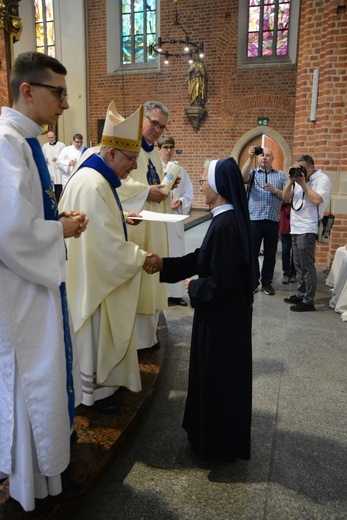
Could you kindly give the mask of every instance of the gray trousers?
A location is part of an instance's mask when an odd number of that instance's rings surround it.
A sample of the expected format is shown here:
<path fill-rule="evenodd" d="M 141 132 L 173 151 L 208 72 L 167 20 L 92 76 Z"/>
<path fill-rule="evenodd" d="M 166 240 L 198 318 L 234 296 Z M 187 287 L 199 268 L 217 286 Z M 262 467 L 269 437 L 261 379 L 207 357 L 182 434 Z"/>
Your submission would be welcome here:
<path fill-rule="evenodd" d="M 314 300 L 317 283 L 317 277 L 315 265 L 315 252 L 317 235 L 314 233 L 307 233 L 303 234 L 292 234 L 292 244 L 294 259 L 294 263 L 297 275 L 298 283 L 297 296 L 303 299 L 303 302 L 310 305 L 314 305 Z"/>

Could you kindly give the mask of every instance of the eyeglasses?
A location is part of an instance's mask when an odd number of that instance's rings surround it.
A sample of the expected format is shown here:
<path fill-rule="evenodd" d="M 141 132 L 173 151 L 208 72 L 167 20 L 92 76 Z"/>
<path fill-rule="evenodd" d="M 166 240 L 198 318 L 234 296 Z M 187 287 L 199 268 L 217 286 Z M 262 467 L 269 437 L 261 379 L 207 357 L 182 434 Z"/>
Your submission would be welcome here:
<path fill-rule="evenodd" d="M 209 181 L 206 179 L 199 179 L 199 186 L 203 186 L 204 183 Z"/>
<path fill-rule="evenodd" d="M 164 145 L 161 147 L 165 150 L 172 150 L 176 147 L 173 145 Z"/>
<path fill-rule="evenodd" d="M 117 149 L 117 151 L 126 157 L 127 157 L 130 162 L 135 162 L 133 163 L 137 164 L 138 160 L 139 159 L 128 155 L 121 150 L 119 149 Z"/>
<path fill-rule="evenodd" d="M 67 100 L 69 96 L 68 92 L 63 88 L 62 87 L 45 84 L 40 83 L 36 82 L 31 82 L 30 85 L 53 89 L 54 93 L 58 96 L 59 100 L 62 101 Z"/>
<path fill-rule="evenodd" d="M 162 132 L 167 130 L 166 126 L 164 125 L 160 125 L 156 120 L 152 120 L 147 114 L 146 116 L 149 121 L 150 121 L 151 125 Z"/>
<path fill-rule="evenodd" d="M 83 144 L 83 141 L 78 140 L 74 140 L 75 143 L 78 144 Z"/>

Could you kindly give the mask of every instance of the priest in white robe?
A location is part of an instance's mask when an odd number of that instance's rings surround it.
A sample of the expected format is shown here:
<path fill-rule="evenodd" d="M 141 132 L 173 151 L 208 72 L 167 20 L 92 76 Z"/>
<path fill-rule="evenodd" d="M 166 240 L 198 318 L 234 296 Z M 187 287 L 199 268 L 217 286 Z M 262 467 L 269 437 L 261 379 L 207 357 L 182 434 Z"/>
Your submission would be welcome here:
<path fill-rule="evenodd" d="M 55 192 L 57 199 L 59 199 L 62 189 L 62 173 L 58 164 L 57 165 L 57 160 L 60 153 L 66 146 L 65 144 L 61 142 L 56 139 L 56 134 L 52 131 L 48 131 L 47 136 L 48 142 L 43 145 L 42 149 L 51 178 L 51 179 L 54 184 Z"/>
<path fill-rule="evenodd" d="M 124 181 L 118 191 L 124 210 L 140 212 L 144 210 L 162 213 L 170 212 L 170 198 L 162 189 L 163 170 L 160 156 L 154 145 L 166 129 L 166 125 L 169 120 L 169 111 L 162 103 L 155 101 L 149 101 L 144 104 L 144 116 L 142 128 L 142 146 L 138 162 L 138 169 Z M 135 328 L 136 326 L 137 349 L 149 348 L 158 344 L 157 333 L 157 328 L 160 310 L 167 308 L 167 289 L 165 284 L 160 284 L 158 273 L 149 278 L 143 271 Z M 142 225 L 129 229 L 129 238 L 143 249 L 156 252 L 162 257 L 168 255 L 168 236 L 166 223 L 153 221 L 145 221 Z"/>
<path fill-rule="evenodd" d="M 74 388 L 72 378 L 72 352 L 64 288 L 66 272 L 66 255 L 64 237 L 78 237 L 85 228 L 87 220 L 82 212 L 71 212 L 59 217 L 53 186 L 37 136 L 42 133 L 42 124 L 56 124 L 60 113 L 68 108 L 65 76 L 67 70 L 57 60 L 41 53 L 30 52 L 19 55 L 12 68 L 10 82 L 13 98 L 13 108 L 2 107 L 0 122 L 0 149 L 1 157 L 0 180 L 0 371 L 1 375 L 0 396 L 0 478 L 9 477 L 9 489 L 11 497 L 18 501 L 26 512 L 35 509 L 35 498 L 45 498 L 48 494 L 67 499 L 71 489 L 62 492 L 61 474 L 70 462 L 70 433 L 74 412 Z"/>
<path fill-rule="evenodd" d="M 87 148 L 83 144 L 83 136 L 78 133 L 73 136 L 72 144 L 68 146 L 63 148 L 58 156 L 56 164 L 60 168 L 61 174 L 62 184 L 62 188 L 64 189 L 72 172 L 74 171 L 76 163 L 82 154 Z"/>
<path fill-rule="evenodd" d="M 79 241 L 68 240 L 67 291 L 80 362 L 84 405 L 93 406 L 95 410 L 111 413 L 118 410 L 117 403 L 111 396 L 120 385 L 136 392 L 141 390 L 141 383 L 134 331 L 134 326 L 140 289 L 142 268 L 155 263 L 155 258 L 147 258 L 147 251 L 127 239 L 127 229 L 121 205 L 117 193 L 121 183 L 137 166 L 137 160 L 141 146 L 141 133 L 143 114 L 142 106 L 131 116 L 125 120 L 117 111 L 113 101 L 108 108 L 100 146 L 85 152 L 68 182 L 59 205 L 61 212 L 69 206 L 78 207 L 82 205 L 91 216 L 88 230 Z M 140 223 L 139 228 L 145 225 Z"/>
<path fill-rule="evenodd" d="M 170 212 L 174 214 L 184 215 L 188 215 L 192 206 L 194 194 L 193 189 L 193 185 L 187 172 L 180 164 L 180 171 L 179 175 L 180 179 L 178 186 L 171 191 L 171 205 Z M 169 257 L 180 257 L 185 255 L 184 221 L 168 224 Z M 175 148 L 175 141 L 173 137 L 169 135 L 163 135 L 158 142 L 158 148 L 161 158 L 164 171 L 168 163 L 173 161 Z M 169 305 L 175 305 L 188 306 L 185 297 L 186 294 L 184 286 L 184 281 L 167 284 L 168 292 L 168 299 Z"/>

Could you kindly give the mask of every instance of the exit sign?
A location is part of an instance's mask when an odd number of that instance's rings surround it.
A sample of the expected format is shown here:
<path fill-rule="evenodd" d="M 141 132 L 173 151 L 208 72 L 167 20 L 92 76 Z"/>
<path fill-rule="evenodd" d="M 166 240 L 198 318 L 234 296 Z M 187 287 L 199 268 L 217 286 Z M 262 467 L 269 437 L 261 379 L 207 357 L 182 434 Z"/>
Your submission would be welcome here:
<path fill-rule="evenodd" d="M 267 126 L 268 124 L 268 120 L 269 122 L 268 118 L 258 118 L 258 126 Z"/>

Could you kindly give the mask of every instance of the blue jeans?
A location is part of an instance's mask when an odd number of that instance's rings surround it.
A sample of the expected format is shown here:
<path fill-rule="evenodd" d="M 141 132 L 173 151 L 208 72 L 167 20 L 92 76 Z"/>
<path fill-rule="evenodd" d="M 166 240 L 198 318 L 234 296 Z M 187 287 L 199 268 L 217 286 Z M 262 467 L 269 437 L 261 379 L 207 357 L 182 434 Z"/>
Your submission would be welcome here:
<path fill-rule="evenodd" d="M 292 250 L 292 238 L 291 234 L 281 234 L 282 252 L 282 265 L 283 275 L 290 277 L 296 275 L 296 272 L 294 264 L 294 256 Z"/>
<path fill-rule="evenodd" d="M 251 221 L 251 228 L 253 248 L 253 255 L 255 270 L 255 279 L 256 287 L 258 286 L 260 278 L 259 255 L 262 239 L 264 244 L 264 250 L 263 263 L 261 273 L 261 283 L 266 284 L 272 282 L 276 260 L 276 257 L 278 241 L 279 223 L 271 220 L 259 220 L 255 221 Z"/>
<path fill-rule="evenodd" d="M 310 305 L 314 305 L 314 300 L 317 283 L 317 277 L 315 265 L 315 251 L 317 235 L 314 233 L 307 233 L 303 234 L 292 234 L 292 242 L 294 257 L 294 262 L 297 274 L 298 281 L 297 296 L 303 299 L 303 302 Z"/>

